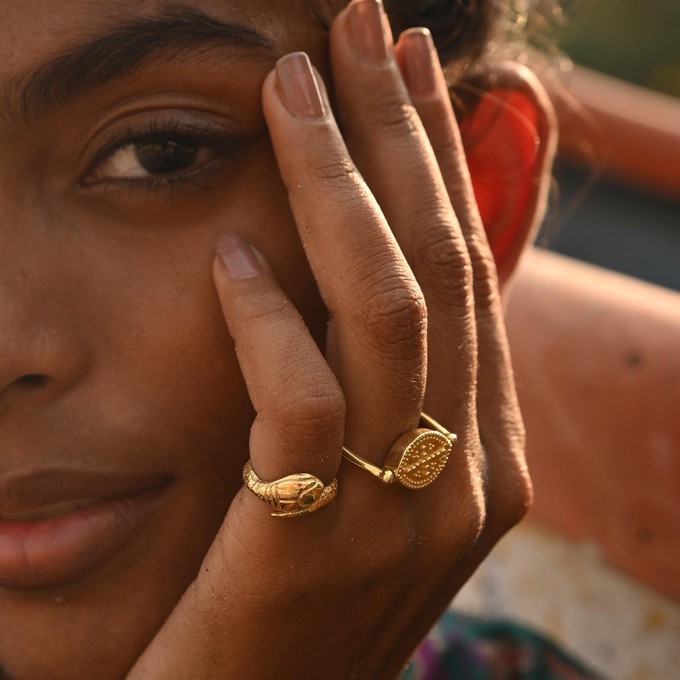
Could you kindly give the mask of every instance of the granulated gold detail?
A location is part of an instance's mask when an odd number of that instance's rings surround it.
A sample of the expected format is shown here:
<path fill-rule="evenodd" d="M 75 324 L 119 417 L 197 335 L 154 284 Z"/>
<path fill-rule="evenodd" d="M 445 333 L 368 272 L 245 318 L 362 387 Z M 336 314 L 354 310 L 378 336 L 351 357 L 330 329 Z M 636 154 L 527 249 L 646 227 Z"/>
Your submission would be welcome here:
<path fill-rule="evenodd" d="M 399 438 L 392 448 L 384 467 L 394 470 L 395 478 L 404 486 L 411 489 L 420 489 L 432 483 L 445 467 L 453 447 L 452 441 L 446 436 L 438 432 L 427 429 L 419 429 L 407 432 Z"/>
<path fill-rule="evenodd" d="M 343 447 L 343 456 L 359 467 L 373 475 L 386 484 L 391 484 L 397 481 L 409 489 L 420 489 L 432 483 L 444 468 L 457 440 L 457 436 L 449 432 L 441 425 L 426 414 L 421 413 L 421 425 L 428 426 L 410 430 L 402 434 L 393 445 L 382 468 L 367 461 L 346 447 Z"/>

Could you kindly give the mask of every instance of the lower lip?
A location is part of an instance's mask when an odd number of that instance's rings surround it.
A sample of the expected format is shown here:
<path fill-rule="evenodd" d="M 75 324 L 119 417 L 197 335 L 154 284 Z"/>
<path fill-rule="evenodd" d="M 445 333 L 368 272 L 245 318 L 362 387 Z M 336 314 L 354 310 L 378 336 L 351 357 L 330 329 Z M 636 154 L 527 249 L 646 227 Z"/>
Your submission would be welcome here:
<path fill-rule="evenodd" d="M 110 499 L 68 514 L 32 521 L 0 520 L 0 587 L 18 590 L 29 590 L 61 586 L 83 578 L 119 552 L 130 540 L 138 528 L 153 511 L 163 488 L 155 488 L 128 496 Z"/>

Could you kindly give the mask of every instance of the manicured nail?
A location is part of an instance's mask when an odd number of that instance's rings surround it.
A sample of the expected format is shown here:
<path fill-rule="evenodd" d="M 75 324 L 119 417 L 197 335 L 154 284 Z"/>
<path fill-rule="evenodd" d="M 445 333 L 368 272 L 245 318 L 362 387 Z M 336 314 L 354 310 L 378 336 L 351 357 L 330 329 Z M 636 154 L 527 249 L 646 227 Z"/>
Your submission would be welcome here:
<path fill-rule="evenodd" d="M 240 236 L 236 234 L 229 234 L 222 237 L 217 244 L 217 253 L 232 279 L 239 280 L 253 278 L 259 275 L 262 271 L 259 263 L 250 244 Z"/>
<path fill-rule="evenodd" d="M 381 0 L 355 0 L 348 7 L 347 23 L 352 44 L 361 58 L 373 65 L 379 66 L 388 64 L 393 42 L 386 15 Z"/>
<path fill-rule="evenodd" d="M 413 96 L 427 98 L 437 93 L 437 72 L 439 64 L 430 31 L 426 27 L 407 30 L 402 36 L 403 75 L 410 94 Z"/>
<path fill-rule="evenodd" d="M 292 115 L 304 119 L 317 119 L 325 117 L 325 107 L 319 86 L 308 56 L 303 51 L 287 55 L 279 60 L 276 65 L 276 69 L 280 95 L 285 106 Z"/>

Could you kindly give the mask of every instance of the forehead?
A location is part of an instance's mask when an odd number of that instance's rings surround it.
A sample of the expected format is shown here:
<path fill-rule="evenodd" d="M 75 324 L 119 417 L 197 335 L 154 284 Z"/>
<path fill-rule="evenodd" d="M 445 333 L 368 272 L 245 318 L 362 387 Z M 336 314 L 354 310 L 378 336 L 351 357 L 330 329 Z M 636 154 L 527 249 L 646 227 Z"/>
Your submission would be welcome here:
<path fill-rule="evenodd" d="M 94 39 L 117 27 L 136 19 L 151 18 L 184 10 L 196 10 L 223 21 L 251 28 L 262 34 L 282 53 L 296 49 L 304 49 L 308 41 L 318 41 L 332 16 L 344 2 L 332 0 L 71 0 L 2 0 L 2 20 L 0 24 L 0 79 L 16 74 L 36 63 L 86 41 Z"/>

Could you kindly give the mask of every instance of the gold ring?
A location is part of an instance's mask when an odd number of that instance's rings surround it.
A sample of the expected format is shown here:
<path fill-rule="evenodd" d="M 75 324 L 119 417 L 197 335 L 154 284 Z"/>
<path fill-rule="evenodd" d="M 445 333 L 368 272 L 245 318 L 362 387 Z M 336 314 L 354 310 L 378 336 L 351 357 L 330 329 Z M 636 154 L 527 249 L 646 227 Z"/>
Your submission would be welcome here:
<path fill-rule="evenodd" d="M 389 451 L 383 468 L 373 465 L 343 445 L 343 456 L 356 465 L 372 474 L 386 484 L 391 484 L 397 481 L 409 489 L 420 489 L 432 483 L 442 471 L 446 464 L 458 436 L 449 432 L 435 420 L 421 412 L 421 425 L 428 426 L 408 430 L 397 439 Z"/>
<path fill-rule="evenodd" d="M 265 482 L 256 475 L 249 459 L 244 466 L 242 475 L 245 485 L 275 511 L 270 514 L 274 517 L 293 517 L 313 512 L 326 505 L 334 499 L 337 493 L 338 487 L 337 478 L 326 486 L 319 478 L 307 473 L 293 474 L 271 482 Z"/>

